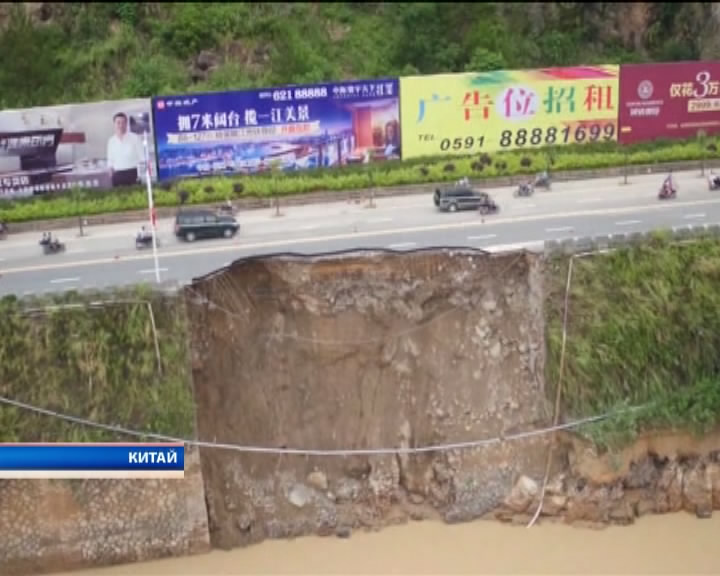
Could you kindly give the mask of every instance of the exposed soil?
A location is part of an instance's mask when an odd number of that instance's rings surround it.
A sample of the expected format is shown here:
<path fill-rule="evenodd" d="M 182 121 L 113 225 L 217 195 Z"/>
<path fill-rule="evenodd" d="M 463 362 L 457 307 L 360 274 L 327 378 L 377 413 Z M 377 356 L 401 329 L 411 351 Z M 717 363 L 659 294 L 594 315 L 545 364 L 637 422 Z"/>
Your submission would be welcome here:
<path fill-rule="evenodd" d="M 281 257 L 236 262 L 230 269 L 196 284 L 188 293 L 193 329 L 194 379 L 200 437 L 241 445 L 325 449 L 392 448 L 478 440 L 547 425 L 551 415 L 542 389 L 543 357 L 542 274 L 538 257 L 524 253 L 496 257 L 477 252 L 432 251 L 409 254 L 368 253 L 320 258 Z M 545 438 L 513 443 L 500 443 L 471 450 L 440 451 L 417 455 L 334 458 L 262 455 L 216 450 L 201 451 L 213 544 L 221 547 L 245 544 L 268 537 L 284 537 L 312 533 L 344 535 L 354 526 L 375 527 L 413 517 L 437 515 L 450 522 L 476 518 L 496 508 L 507 495 L 520 472 L 543 473 Z"/>
<path fill-rule="evenodd" d="M 701 438 L 685 433 L 657 433 L 645 435 L 622 451 L 598 455 L 591 445 L 570 434 L 563 435 L 567 464 L 549 480 L 543 502 L 542 515 L 561 519 L 566 522 L 595 526 L 611 524 L 631 524 L 639 517 L 649 514 L 660 514 L 684 510 L 694 514 L 699 518 L 709 518 L 714 510 L 720 509 L 720 429 Z M 541 482 L 524 475 L 517 482 L 512 492 L 501 507 L 491 515 L 496 518 L 517 523 L 527 523 L 537 509 L 541 496 Z"/>

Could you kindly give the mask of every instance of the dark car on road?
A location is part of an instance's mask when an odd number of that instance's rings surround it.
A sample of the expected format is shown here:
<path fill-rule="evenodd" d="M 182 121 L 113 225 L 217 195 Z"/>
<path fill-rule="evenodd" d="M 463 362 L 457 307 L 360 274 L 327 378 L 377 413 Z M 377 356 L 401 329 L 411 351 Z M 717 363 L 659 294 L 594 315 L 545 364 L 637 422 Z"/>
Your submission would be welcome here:
<path fill-rule="evenodd" d="M 235 218 L 229 215 L 217 214 L 208 210 L 185 210 L 178 212 L 176 217 L 175 228 L 175 235 L 189 242 L 193 242 L 197 239 L 216 238 L 231 238 L 235 236 L 240 229 L 240 225 Z"/>
<path fill-rule="evenodd" d="M 493 199 L 486 193 L 474 189 L 469 185 L 459 183 L 453 186 L 443 189 L 437 188 L 434 195 L 434 204 L 442 211 L 455 212 L 461 210 L 477 210 L 483 213 L 493 213 L 497 211 L 497 206 Z"/>

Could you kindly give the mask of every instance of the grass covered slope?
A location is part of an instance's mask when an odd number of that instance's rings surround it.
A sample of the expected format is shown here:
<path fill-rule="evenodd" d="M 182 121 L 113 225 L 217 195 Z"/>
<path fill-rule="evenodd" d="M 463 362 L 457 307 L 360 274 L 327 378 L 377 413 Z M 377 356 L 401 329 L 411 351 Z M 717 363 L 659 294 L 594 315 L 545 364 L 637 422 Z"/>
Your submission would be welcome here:
<path fill-rule="evenodd" d="M 531 174 L 548 168 L 552 171 L 594 170 L 619 166 L 717 159 L 720 137 L 708 137 L 702 140 L 671 142 L 656 142 L 624 148 L 615 143 L 591 144 L 550 149 L 516 151 L 472 157 L 434 158 L 357 167 L 344 167 L 292 173 L 278 173 L 183 180 L 171 185 L 157 185 L 154 189 L 155 205 L 160 206 L 177 206 L 180 191 L 187 191 L 189 204 L 215 203 L 230 199 L 253 198 L 270 198 L 324 191 L 343 191 L 451 181 L 467 176 L 472 179 L 491 179 L 495 177 Z M 104 191 L 92 190 L 41 196 L 0 202 L 0 221 L 17 222 L 102 214 L 147 209 L 146 190 L 140 186 L 132 189 Z"/>
<path fill-rule="evenodd" d="M 0 87 L 0 108 L 22 107 L 200 91 L 267 87 L 291 83 L 308 83 L 388 76 L 646 61 L 671 61 L 718 57 L 717 14 L 711 3 L 442 3 L 438 2 L 356 3 L 145 2 L 81 3 L 0 3 Z"/>
<path fill-rule="evenodd" d="M 569 306 L 562 406 L 565 417 L 584 417 L 632 406 L 645 406 L 602 423 L 586 427 L 584 431 L 601 445 L 621 444 L 641 431 L 655 428 L 686 428 L 699 432 L 706 431 L 720 421 L 720 238 L 712 236 L 694 238 L 691 242 L 674 240 L 669 234 L 655 234 L 645 243 L 574 260 Z M 553 398 L 559 376 L 565 291 L 569 259 L 565 257 L 554 257 L 550 264 L 548 315 L 548 344 L 547 383 Z"/>
<path fill-rule="evenodd" d="M 66 307 L 71 304 L 86 304 L 92 299 L 71 294 L 48 301 L 21 302 L 13 298 L 0 299 L 0 396 L 66 414 L 143 431 L 183 437 L 193 436 L 194 419 L 187 353 L 187 334 L 184 310 L 180 301 L 138 289 L 130 293 L 119 293 L 113 296 L 126 302 L 102 307 Z M 0 404 L 0 442 L 57 441 L 107 441 L 127 438 Z M 159 372 L 152 323 L 147 302 L 151 302 L 157 332 L 161 363 Z M 45 310 L 50 305 L 65 307 Z"/>

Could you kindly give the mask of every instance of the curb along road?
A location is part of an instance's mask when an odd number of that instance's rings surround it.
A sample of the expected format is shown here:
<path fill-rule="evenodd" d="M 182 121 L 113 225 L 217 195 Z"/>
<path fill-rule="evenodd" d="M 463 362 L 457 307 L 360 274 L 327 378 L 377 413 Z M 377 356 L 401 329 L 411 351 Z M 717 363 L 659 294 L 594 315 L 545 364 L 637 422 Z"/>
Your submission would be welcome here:
<path fill-rule="evenodd" d="M 298 206 L 331 202 L 358 201 L 372 197 L 377 198 L 413 195 L 426 193 L 431 194 L 438 186 L 447 186 L 450 182 L 439 182 L 413 185 L 342 191 L 325 191 L 281 197 L 279 202 L 285 206 Z M 703 164 L 702 160 L 682 162 L 632 165 L 592 170 L 559 171 L 551 173 L 552 180 L 556 182 L 586 180 L 601 178 L 630 176 L 642 174 L 661 173 L 670 170 L 677 171 L 700 170 Z M 8 223 L 12 234 L 32 231 L 66 229 L 78 226 L 78 217 L 63 218 L 13 223 Z M 144 221 L 148 218 L 147 210 L 138 210 L 117 213 L 101 214 L 84 217 L 85 226 L 116 224 Z M 274 198 L 242 198 L 234 200 L 235 206 L 241 210 L 271 209 L 274 205 Z M 527 178 L 527 174 L 517 176 L 482 179 L 470 179 L 474 184 L 484 187 L 498 187 L 511 186 Z M 161 219 L 174 217 L 178 207 L 157 207 L 157 217 Z M 213 208 L 219 204 L 217 203 L 192 205 L 193 209 Z M 706 160 L 705 169 L 710 170 L 712 160 Z"/>

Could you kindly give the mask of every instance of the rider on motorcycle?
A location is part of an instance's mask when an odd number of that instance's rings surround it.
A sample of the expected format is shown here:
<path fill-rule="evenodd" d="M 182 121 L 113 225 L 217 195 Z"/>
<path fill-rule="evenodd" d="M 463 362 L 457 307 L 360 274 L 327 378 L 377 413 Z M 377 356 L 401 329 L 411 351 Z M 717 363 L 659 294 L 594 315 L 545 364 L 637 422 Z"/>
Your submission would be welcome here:
<path fill-rule="evenodd" d="M 147 240 L 151 237 L 152 233 L 145 228 L 144 224 L 138 232 L 136 238 L 136 240 L 141 241 Z"/>
<path fill-rule="evenodd" d="M 519 192 L 521 193 L 525 193 L 529 194 L 532 190 L 534 183 L 532 179 L 528 179 L 528 180 L 519 184 Z"/>
<path fill-rule="evenodd" d="M 55 251 L 60 249 L 62 245 L 58 238 L 56 237 L 53 238 L 50 232 L 44 232 L 41 240 L 40 245 L 52 251 Z"/>
<path fill-rule="evenodd" d="M 672 174 L 672 170 L 669 170 L 668 174 L 666 178 L 663 183 L 663 192 L 666 194 L 672 193 L 676 190 L 674 184 Z"/>

